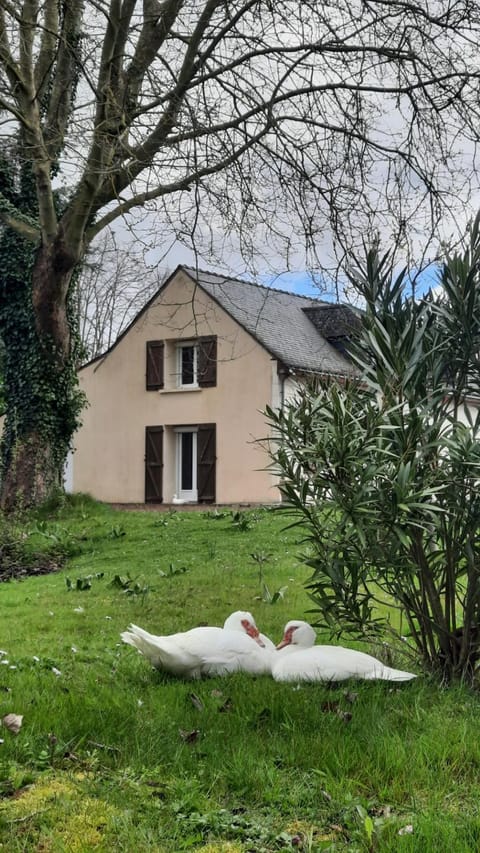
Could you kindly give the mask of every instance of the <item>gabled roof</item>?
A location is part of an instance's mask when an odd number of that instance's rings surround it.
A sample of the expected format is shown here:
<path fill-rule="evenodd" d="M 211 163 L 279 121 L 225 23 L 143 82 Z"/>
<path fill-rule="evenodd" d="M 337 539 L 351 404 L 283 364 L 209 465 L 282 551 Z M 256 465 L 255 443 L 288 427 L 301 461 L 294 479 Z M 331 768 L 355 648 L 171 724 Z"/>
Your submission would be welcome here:
<path fill-rule="evenodd" d="M 184 266 L 182 269 L 228 313 L 275 357 L 290 369 L 310 372 L 349 375 L 356 372 L 347 358 L 333 346 L 310 319 L 309 312 L 320 307 L 328 309 L 334 307 L 331 303 L 255 284 L 250 282 Z M 339 334 L 345 333 L 343 323 Z M 329 332 L 335 329 L 331 322 Z"/>
<path fill-rule="evenodd" d="M 319 309 L 336 308 L 334 304 L 317 299 L 303 296 L 183 265 L 179 265 L 120 335 L 112 346 L 103 354 L 91 360 L 88 364 L 103 360 L 117 345 L 141 317 L 166 289 L 168 285 L 179 272 L 184 272 L 265 348 L 269 353 L 286 367 L 294 371 L 334 374 L 343 376 L 356 374 L 355 368 L 341 350 L 336 348 L 335 337 L 341 337 L 345 334 L 344 312 L 330 315 L 344 318 L 338 329 L 341 335 L 335 336 L 336 323 L 331 319 L 326 333 L 322 334 L 315 319 Z M 348 306 L 339 306 L 350 312 Z"/>

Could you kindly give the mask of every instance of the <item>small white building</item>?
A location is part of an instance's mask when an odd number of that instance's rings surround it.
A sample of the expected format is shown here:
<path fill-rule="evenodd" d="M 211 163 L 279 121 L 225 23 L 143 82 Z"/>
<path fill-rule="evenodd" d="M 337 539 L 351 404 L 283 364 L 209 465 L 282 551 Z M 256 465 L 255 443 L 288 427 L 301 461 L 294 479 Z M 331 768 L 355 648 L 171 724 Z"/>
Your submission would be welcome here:
<path fill-rule="evenodd" d="M 88 401 L 66 472 L 66 489 L 87 492 L 104 502 L 131 503 L 183 501 L 197 503 L 274 503 L 281 500 L 276 477 L 268 468 L 269 456 L 259 441 L 269 435 L 263 412 L 266 405 L 277 407 L 294 392 L 298 379 L 307 374 L 325 374 L 340 378 L 354 373 L 342 346 L 357 316 L 350 308 L 184 267 L 178 267 L 107 352 L 84 366 L 78 375 Z"/>

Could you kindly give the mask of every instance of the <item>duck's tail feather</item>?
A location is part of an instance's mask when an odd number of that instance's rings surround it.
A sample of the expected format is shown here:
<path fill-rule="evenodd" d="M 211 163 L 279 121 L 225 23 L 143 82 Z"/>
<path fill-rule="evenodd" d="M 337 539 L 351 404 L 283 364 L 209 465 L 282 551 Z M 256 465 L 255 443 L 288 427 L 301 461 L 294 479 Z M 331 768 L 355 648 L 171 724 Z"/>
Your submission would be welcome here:
<path fill-rule="evenodd" d="M 417 675 L 409 672 L 396 669 L 384 665 L 380 675 L 375 676 L 384 680 L 399 682 L 408 681 L 417 678 Z"/>
<path fill-rule="evenodd" d="M 133 624 L 130 624 L 127 631 L 121 633 L 121 638 L 125 643 L 134 647 L 151 662 L 154 667 L 162 667 L 162 651 L 159 645 L 158 639 L 143 629 Z"/>

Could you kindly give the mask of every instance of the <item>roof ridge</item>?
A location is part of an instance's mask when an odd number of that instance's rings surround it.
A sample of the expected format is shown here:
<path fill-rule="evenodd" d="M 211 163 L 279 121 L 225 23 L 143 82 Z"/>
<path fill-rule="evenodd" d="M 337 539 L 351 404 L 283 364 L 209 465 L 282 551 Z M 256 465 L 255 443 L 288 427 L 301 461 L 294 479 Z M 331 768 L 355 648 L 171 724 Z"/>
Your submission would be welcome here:
<path fill-rule="evenodd" d="M 261 284 L 255 281 L 250 281 L 238 277 L 215 272 L 197 267 L 193 267 L 182 263 L 181 268 L 192 272 L 196 274 L 201 274 L 218 278 L 222 278 L 227 281 L 232 281 L 252 286 L 268 292 L 279 293 L 303 299 L 311 300 L 320 305 L 326 305 L 330 304 L 328 300 L 324 300 L 319 297 L 311 296 L 304 294 L 300 294 L 281 288 L 277 288 Z"/>

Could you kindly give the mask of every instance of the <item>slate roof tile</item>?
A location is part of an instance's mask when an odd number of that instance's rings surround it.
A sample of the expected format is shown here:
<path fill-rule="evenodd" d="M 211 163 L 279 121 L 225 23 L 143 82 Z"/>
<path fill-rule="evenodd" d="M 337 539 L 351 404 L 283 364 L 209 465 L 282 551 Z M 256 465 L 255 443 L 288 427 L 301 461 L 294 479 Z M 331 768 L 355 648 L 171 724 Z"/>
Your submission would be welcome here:
<path fill-rule="evenodd" d="M 183 270 L 211 296 L 241 325 L 251 334 L 276 358 L 291 369 L 309 372 L 348 375 L 354 374 L 355 370 L 347 358 L 321 334 L 311 315 L 315 316 L 319 308 L 329 309 L 336 306 L 321 300 L 266 287 L 240 279 L 236 279 L 214 273 L 183 266 Z M 333 327 L 333 320 L 330 320 L 330 333 Z M 343 334 L 344 322 L 340 328 Z"/>

